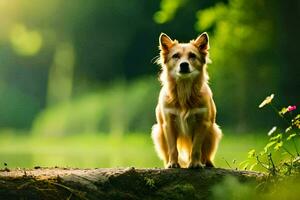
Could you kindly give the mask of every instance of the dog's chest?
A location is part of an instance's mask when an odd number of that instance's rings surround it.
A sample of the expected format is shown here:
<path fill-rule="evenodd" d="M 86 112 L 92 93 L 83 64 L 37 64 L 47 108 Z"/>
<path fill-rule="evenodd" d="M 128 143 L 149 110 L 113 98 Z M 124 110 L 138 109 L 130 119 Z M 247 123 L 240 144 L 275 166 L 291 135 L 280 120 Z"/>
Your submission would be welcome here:
<path fill-rule="evenodd" d="M 184 111 L 174 108 L 167 108 L 167 112 L 172 115 L 174 116 L 174 118 L 177 130 L 179 131 L 179 134 L 188 135 L 192 134 L 193 130 L 195 127 L 195 125 L 201 123 L 201 119 L 207 112 L 207 108 L 205 107 L 201 108 L 195 108 Z"/>

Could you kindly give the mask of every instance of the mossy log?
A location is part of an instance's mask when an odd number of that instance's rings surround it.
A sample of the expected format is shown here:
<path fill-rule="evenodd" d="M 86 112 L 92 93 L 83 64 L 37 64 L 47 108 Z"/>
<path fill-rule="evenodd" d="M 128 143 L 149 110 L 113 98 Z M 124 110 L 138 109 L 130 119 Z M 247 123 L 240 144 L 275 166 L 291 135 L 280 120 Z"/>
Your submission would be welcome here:
<path fill-rule="evenodd" d="M 44 200 L 53 199 L 57 200 L 62 199 L 87 199 L 91 200 L 108 199 L 208 199 L 211 194 L 211 189 L 214 185 L 219 183 L 225 176 L 231 176 L 235 177 L 241 182 L 259 182 L 264 178 L 264 174 L 251 171 L 241 171 L 215 168 L 211 169 L 137 169 L 133 168 L 117 169 L 80 169 L 58 168 L 41 168 L 29 170 L 23 170 L 19 169 L 13 170 L 6 169 L 0 170 L 0 199 L 10 200 L 11 199 L 46 199 Z"/>

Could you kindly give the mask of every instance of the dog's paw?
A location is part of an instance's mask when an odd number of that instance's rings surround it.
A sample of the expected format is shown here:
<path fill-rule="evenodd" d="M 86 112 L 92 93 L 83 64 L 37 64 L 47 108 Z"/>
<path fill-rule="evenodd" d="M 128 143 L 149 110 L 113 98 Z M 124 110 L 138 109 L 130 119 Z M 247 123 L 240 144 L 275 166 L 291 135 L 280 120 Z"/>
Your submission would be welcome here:
<path fill-rule="evenodd" d="M 209 161 L 210 162 L 206 162 L 205 165 L 206 168 L 214 168 L 215 167 L 213 163 Z"/>
<path fill-rule="evenodd" d="M 167 166 L 167 168 L 181 168 L 181 166 L 177 163 L 168 163 Z"/>
<path fill-rule="evenodd" d="M 188 166 L 189 169 L 200 169 L 204 167 L 202 165 L 201 162 L 191 162 Z"/>

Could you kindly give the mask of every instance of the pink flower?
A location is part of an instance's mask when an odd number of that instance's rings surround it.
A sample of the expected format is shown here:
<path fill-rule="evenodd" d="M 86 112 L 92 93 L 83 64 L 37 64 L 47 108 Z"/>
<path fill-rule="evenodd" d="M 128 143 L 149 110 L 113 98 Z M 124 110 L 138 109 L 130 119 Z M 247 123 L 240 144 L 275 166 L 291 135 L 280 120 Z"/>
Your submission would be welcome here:
<path fill-rule="evenodd" d="M 296 110 L 297 106 L 296 108 L 296 105 L 292 106 L 288 106 L 287 109 L 288 112 L 295 110 Z"/>

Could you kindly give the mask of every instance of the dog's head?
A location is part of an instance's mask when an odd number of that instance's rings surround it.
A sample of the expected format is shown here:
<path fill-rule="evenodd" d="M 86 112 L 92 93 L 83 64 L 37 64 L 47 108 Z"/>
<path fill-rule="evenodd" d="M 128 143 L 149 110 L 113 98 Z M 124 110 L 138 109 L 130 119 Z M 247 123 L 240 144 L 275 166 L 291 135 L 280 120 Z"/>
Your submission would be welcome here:
<path fill-rule="evenodd" d="M 209 42 L 208 33 L 203 33 L 194 40 L 192 40 L 188 43 L 180 43 L 176 40 L 172 40 L 170 37 L 163 33 L 162 33 L 159 38 L 160 57 L 159 61 L 162 66 L 164 73 L 167 73 L 167 75 L 172 77 L 177 80 L 191 78 L 196 77 L 204 73 L 205 73 L 203 69 L 205 65 L 209 60 L 208 56 Z"/>

